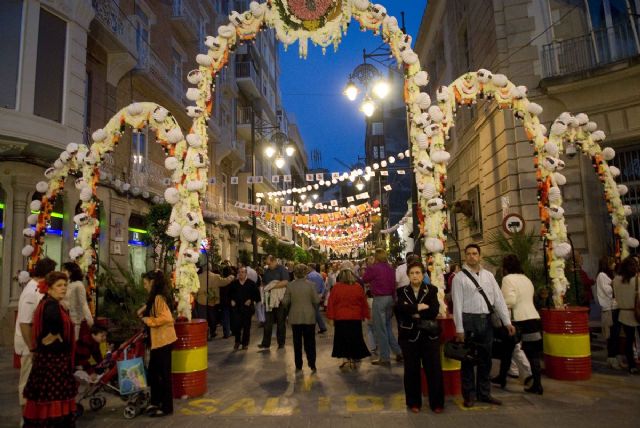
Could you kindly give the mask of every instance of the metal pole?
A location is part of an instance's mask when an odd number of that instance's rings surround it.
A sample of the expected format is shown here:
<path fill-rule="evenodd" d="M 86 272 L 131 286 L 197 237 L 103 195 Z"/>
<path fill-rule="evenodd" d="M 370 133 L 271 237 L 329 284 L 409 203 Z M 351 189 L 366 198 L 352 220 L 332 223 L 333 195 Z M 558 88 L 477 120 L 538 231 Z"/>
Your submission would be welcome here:
<path fill-rule="evenodd" d="M 252 163 L 252 177 L 255 177 L 256 171 L 256 164 L 255 147 L 256 143 L 255 138 L 255 112 L 253 106 L 251 106 L 251 141 Z M 255 266 L 258 262 L 257 229 L 257 221 L 255 212 L 252 212 L 251 218 L 252 218 L 252 252 L 253 262 Z M 252 197 L 251 204 L 255 204 L 255 184 L 253 178 L 252 179 L 251 191 Z"/>

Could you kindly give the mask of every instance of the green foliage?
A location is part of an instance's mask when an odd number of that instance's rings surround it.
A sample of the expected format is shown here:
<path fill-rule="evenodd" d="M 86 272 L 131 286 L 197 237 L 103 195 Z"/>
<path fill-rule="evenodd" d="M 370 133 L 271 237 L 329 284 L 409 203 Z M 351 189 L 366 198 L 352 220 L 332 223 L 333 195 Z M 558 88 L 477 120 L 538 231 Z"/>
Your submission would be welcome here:
<path fill-rule="evenodd" d="M 389 234 L 389 251 L 390 259 L 395 260 L 401 259 L 403 253 L 406 246 L 406 243 L 402 240 L 397 232 Z"/>
<path fill-rule="evenodd" d="M 214 267 L 219 269 L 221 265 L 222 259 L 220 253 L 220 247 L 217 241 L 214 238 L 210 237 L 208 238 L 209 244 L 209 249 L 206 253 L 207 263 L 210 271 Z"/>
<path fill-rule="evenodd" d="M 319 251 L 315 249 L 310 249 L 309 252 L 311 256 L 311 261 L 314 263 L 318 263 L 322 264 L 326 263 L 328 259 L 325 253 Z"/>
<path fill-rule="evenodd" d="M 108 318 L 115 328 L 109 330 L 110 341 L 119 343 L 126 340 L 143 327 L 136 312 L 146 301 L 147 293 L 142 284 L 142 279 L 135 277 L 130 269 L 126 269 L 116 262 L 116 270 L 103 263 L 96 279 L 97 292 L 99 301 L 98 312 L 99 316 Z"/>
<path fill-rule="evenodd" d="M 175 256 L 173 248 L 175 245 L 175 238 L 169 236 L 165 233 L 170 220 L 172 206 L 167 203 L 152 205 L 150 210 L 146 217 L 146 229 L 148 233 L 143 236 L 143 243 L 150 245 L 152 258 L 156 267 L 166 273 L 172 270 L 175 262 Z"/>
<path fill-rule="evenodd" d="M 273 255 L 278 258 L 285 260 L 294 260 L 295 254 L 295 246 L 283 243 L 281 243 L 275 236 L 270 236 L 262 241 L 262 247 L 265 253 L 268 254 Z"/>
<path fill-rule="evenodd" d="M 294 261 L 298 263 L 308 263 L 312 260 L 311 254 L 304 249 L 300 247 L 296 247 L 295 252 Z"/>
<path fill-rule="evenodd" d="M 273 255 L 278 258 L 278 242 L 277 238 L 273 237 L 274 236 L 269 236 L 269 237 L 263 240 L 262 239 L 261 245 L 264 252 L 269 255 Z"/>
<path fill-rule="evenodd" d="M 494 231 L 489 236 L 489 242 L 494 251 L 494 255 L 482 257 L 489 264 L 499 269 L 496 279 L 500 282 L 502 275 L 501 269 L 503 257 L 509 254 L 513 254 L 517 256 L 521 263 L 524 273 L 533 283 L 536 289 L 546 285 L 544 264 L 536 260 L 536 258 L 541 242 L 539 236 L 533 231 L 528 232 L 522 231 L 508 236 L 499 231 Z"/>

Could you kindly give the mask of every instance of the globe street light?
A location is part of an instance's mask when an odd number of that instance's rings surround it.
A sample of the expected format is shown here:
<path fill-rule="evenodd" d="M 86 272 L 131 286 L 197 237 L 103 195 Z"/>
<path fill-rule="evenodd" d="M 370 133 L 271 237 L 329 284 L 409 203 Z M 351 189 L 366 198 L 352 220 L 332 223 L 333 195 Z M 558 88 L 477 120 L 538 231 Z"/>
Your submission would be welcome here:
<path fill-rule="evenodd" d="M 371 117 L 375 111 L 376 107 L 375 104 L 369 95 L 367 95 L 363 101 L 360 107 L 360 109 L 367 117 Z"/>
<path fill-rule="evenodd" d="M 373 92 L 375 96 L 381 99 L 383 99 L 389 94 L 390 90 L 390 86 L 387 81 L 381 80 L 377 80 L 379 81 L 376 81 L 373 87 Z"/>
<path fill-rule="evenodd" d="M 359 91 L 352 79 L 349 79 L 349 81 L 346 86 L 343 92 L 346 97 L 351 101 L 354 101 L 357 97 L 359 93 Z"/>

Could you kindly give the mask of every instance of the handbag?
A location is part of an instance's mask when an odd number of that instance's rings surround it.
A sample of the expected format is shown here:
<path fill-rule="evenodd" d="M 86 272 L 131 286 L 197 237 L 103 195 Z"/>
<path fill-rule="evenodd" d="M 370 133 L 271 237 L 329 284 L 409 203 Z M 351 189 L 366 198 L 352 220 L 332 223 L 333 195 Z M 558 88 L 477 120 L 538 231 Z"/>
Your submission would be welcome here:
<path fill-rule="evenodd" d="M 427 335 L 432 337 L 439 336 L 441 331 L 440 324 L 435 320 L 423 319 L 419 319 L 417 323 L 419 329 L 424 331 Z"/>
<path fill-rule="evenodd" d="M 461 269 L 473 283 L 476 287 L 477 290 L 481 295 L 485 301 L 489 310 L 491 323 L 494 328 L 501 328 L 505 326 L 495 310 L 494 306 L 491 304 L 487 296 L 476 280 L 471 274 L 470 272 L 465 269 Z"/>
<path fill-rule="evenodd" d="M 463 362 L 474 364 L 478 363 L 478 354 L 477 347 L 470 342 L 458 342 L 454 340 L 449 340 L 444 345 L 444 354 L 447 358 Z"/>
<path fill-rule="evenodd" d="M 640 291 L 638 285 L 638 278 L 636 275 L 635 299 L 634 300 L 634 312 L 635 318 L 638 323 L 640 323 Z"/>
<path fill-rule="evenodd" d="M 117 362 L 118 380 L 120 395 L 127 395 L 132 394 L 147 388 L 148 385 L 145 373 L 144 362 L 142 357 L 127 359 L 126 351 L 125 350 L 124 360 Z"/>

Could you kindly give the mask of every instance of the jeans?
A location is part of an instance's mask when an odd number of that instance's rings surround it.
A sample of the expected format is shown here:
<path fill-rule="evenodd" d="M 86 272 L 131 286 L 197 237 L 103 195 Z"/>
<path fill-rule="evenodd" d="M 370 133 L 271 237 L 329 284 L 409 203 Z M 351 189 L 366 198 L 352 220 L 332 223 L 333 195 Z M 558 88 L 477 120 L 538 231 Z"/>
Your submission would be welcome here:
<path fill-rule="evenodd" d="M 393 296 L 374 296 L 373 300 L 372 311 L 374 333 L 378 348 L 379 359 L 382 361 L 389 361 L 391 350 L 396 354 L 401 354 L 402 351 L 394 335 L 391 327 L 392 309 L 394 303 Z"/>
<path fill-rule="evenodd" d="M 154 405 L 160 408 L 165 414 L 169 414 L 173 412 L 172 381 L 171 372 L 172 344 L 151 350 L 148 368 L 148 382 L 151 391 L 150 404 Z"/>
<path fill-rule="evenodd" d="M 319 330 L 323 331 L 327 330 L 324 320 L 321 314 L 319 306 L 316 309 L 316 322 L 319 328 Z"/>
<path fill-rule="evenodd" d="M 302 369 L 303 363 L 302 353 L 303 343 L 304 341 L 304 350 L 307 357 L 308 366 L 315 371 L 316 356 L 315 335 L 315 324 L 293 324 L 292 326 L 294 350 L 295 365 L 298 370 Z"/>
<path fill-rule="evenodd" d="M 266 313 L 266 318 L 262 343 L 263 346 L 270 347 L 274 322 L 276 325 L 276 334 L 278 346 L 284 346 L 286 334 L 286 309 L 282 306 L 277 307 Z"/>
<path fill-rule="evenodd" d="M 463 327 L 465 335 L 465 341 L 473 342 L 477 346 L 478 352 L 478 360 L 477 369 L 472 363 L 466 362 L 461 363 L 462 396 L 466 400 L 474 399 L 476 398 L 480 400 L 490 397 L 490 376 L 492 360 L 492 352 L 493 330 L 488 314 L 471 314 L 463 313 Z"/>
<path fill-rule="evenodd" d="M 634 355 L 633 347 L 635 342 L 636 330 L 640 333 L 640 327 L 634 327 L 621 324 L 626 337 L 625 349 L 625 353 L 629 369 L 636 368 L 636 363 Z"/>

